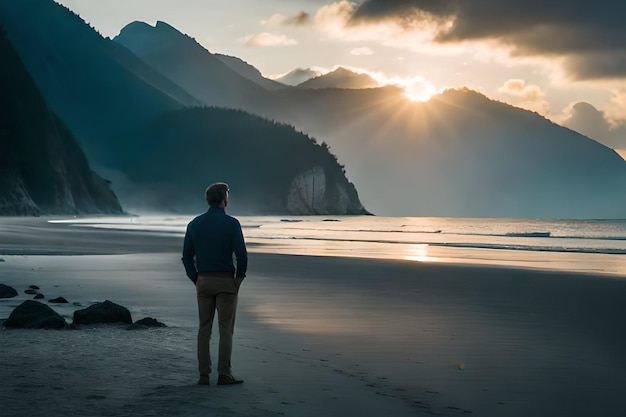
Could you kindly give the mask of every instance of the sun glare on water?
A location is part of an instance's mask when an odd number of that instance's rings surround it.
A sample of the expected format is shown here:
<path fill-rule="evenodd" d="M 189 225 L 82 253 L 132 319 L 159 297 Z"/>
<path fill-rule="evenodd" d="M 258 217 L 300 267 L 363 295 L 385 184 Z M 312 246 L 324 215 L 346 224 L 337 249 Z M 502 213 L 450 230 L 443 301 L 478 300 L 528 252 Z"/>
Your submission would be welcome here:
<path fill-rule="evenodd" d="M 439 262 L 440 258 L 429 255 L 429 245 L 425 244 L 410 244 L 405 250 L 405 254 L 404 259 L 412 261 L 423 262 Z"/>

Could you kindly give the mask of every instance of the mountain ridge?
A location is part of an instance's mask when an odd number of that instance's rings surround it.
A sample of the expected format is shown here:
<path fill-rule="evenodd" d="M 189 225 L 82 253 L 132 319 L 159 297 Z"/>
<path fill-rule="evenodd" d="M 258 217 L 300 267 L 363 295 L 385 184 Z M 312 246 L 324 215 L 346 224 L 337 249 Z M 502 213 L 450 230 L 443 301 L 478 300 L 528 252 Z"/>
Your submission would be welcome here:
<path fill-rule="evenodd" d="M 260 85 L 238 73 L 188 35 L 183 34 L 163 22 L 158 22 L 154 27 L 144 22 L 133 22 L 123 28 L 113 40 L 127 48 L 142 60 L 186 90 L 193 91 L 193 95 L 202 101 L 202 105 L 239 108 L 252 112 L 263 104 L 271 102 L 269 92 Z"/>
<path fill-rule="evenodd" d="M 237 57 L 216 53 L 214 55 L 240 75 L 258 84 L 269 91 L 274 91 L 284 89 L 289 87 L 277 81 L 265 78 L 258 69 Z"/>
<path fill-rule="evenodd" d="M 359 74 L 342 67 L 338 67 L 338 68 L 330 72 L 307 80 L 297 85 L 296 88 L 303 89 L 320 89 L 329 88 L 352 89 L 378 88 L 380 84 L 367 74 Z"/>
<path fill-rule="evenodd" d="M 312 78 L 322 75 L 319 71 L 315 71 L 311 69 L 305 68 L 297 68 L 275 79 L 276 81 L 289 86 L 296 86 Z"/>

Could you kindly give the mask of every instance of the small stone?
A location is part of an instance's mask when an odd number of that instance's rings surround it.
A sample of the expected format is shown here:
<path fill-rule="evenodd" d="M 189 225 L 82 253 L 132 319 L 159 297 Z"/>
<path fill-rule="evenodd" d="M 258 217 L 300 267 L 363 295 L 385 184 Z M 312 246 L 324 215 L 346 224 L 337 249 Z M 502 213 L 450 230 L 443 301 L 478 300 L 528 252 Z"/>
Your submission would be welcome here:
<path fill-rule="evenodd" d="M 51 299 L 47 302 L 52 303 L 56 303 L 63 304 L 68 303 L 68 299 L 67 301 L 64 297 L 56 297 L 58 298 Z"/>
<path fill-rule="evenodd" d="M 168 327 L 163 323 L 158 321 L 157 319 L 149 317 L 146 317 L 135 322 L 135 324 L 151 327 Z"/>
<path fill-rule="evenodd" d="M 168 327 L 163 323 L 162 323 L 155 319 L 150 317 L 147 317 L 137 321 L 126 329 L 130 330 L 134 330 L 151 327 Z"/>
<path fill-rule="evenodd" d="M 32 289 L 28 289 L 23 292 L 26 294 L 33 295 L 39 293 L 36 290 Z"/>
<path fill-rule="evenodd" d="M 17 296 L 18 292 L 13 288 L 9 286 L 4 284 L 0 284 L 0 299 L 3 298 L 12 298 Z"/>
<path fill-rule="evenodd" d="M 44 297 L 44 295 L 40 293 L 36 294 L 33 298 L 34 299 L 43 299 Z"/>
<path fill-rule="evenodd" d="M 36 285 L 30 285 L 29 287 L 30 289 L 39 290 L 40 288 Z"/>

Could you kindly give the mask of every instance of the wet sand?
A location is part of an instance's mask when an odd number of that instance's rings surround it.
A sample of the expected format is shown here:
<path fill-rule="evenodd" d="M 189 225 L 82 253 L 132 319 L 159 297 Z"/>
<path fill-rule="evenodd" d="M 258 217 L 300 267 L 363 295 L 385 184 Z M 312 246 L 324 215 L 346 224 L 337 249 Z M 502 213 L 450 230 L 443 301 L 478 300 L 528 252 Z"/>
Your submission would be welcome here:
<path fill-rule="evenodd" d="M 10 219 L 0 220 L 0 281 L 21 291 L 19 297 L 0 301 L 0 320 L 28 296 L 22 292 L 31 284 L 37 284 L 47 300 L 61 295 L 71 302 L 66 306 L 50 305 L 70 321 L 73 310 L 107 299 L 128 307 L 135 320 L 151 315 L 169 326 L 164 329 L 129 331 L 115 325 L 60 331 L 0 330 L 0 407 L 7 416 L 163 416 L 167 415 L 260 416 L 384 416 L 457 415 L 498 416 L 625 416 L 622 394 L 626 388 L 626 335 L 621 328 L 626 318 L 626 278 L 464 265 L 429 264 L 405 261 L 279 255 L 251 252 L 249 274 L 242 286 L 233 359 L 234 373 L 247 381 L 236 387 L 198 386 L 195 356 L 196 309 L 193 285 L 185 276 L 180 261 L 181 237 L 156 234 L 75 228 L 62 224 L 47 224 L 44 219 Z"/>

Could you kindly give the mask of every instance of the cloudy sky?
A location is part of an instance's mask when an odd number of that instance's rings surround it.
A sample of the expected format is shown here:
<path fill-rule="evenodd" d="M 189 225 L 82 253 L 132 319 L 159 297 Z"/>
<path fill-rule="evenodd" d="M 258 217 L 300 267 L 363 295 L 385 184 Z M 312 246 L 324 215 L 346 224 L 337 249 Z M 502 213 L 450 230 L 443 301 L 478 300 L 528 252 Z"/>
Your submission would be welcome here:
<path fill-rule="evenodd" d="M 333 1 L 315 0 L 57 0 L 77 13 L 105 36 L 114 37 L 128 23 L 137 20 L 152 24 L 159 20 L 166 22 L 194 38 L 210 51 L 236 56 L 255 66 L 267 77 L 276 77 L 299 67 L 328 71 L 340 66 L 371 74 L 381 83 L 394 83 L 406 86 L 409 98 L 423 100 L 449 87 L 469 87 L 495 99 L 532 110 L 617 149 L 626 149 L 626 2 L 619 0 L 390 0 Z"/>

